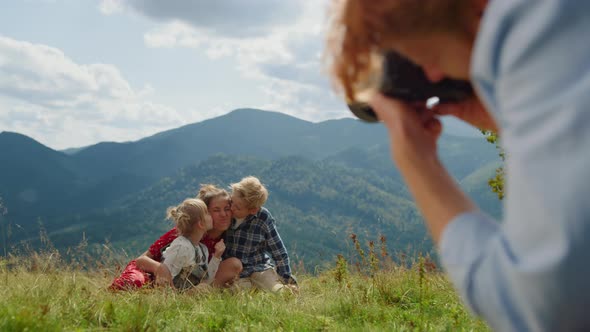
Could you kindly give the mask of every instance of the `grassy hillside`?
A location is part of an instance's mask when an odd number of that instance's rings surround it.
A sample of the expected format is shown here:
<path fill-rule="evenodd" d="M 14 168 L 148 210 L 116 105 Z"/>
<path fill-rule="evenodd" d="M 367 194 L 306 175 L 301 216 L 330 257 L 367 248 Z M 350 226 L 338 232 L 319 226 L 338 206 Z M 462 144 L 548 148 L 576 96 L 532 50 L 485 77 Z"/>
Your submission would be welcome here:
<path fill-rule="evenodd" d="M 278 228 L 294 260 L 303 262 L 310 269 L 332 260 L 338 253 L 347 251 L 350 247 L 347 239 L 354 232 L 363 243 L 386 236 L 390 251 L 419 252 L 434 255 L 432 244 L 413 203 L 404 195 L 396 194 L 403 191 L 403 186 L 398 182 L 356 169 L 345 168 L 335 163 L 309 160 L 301 157 L 289 157 L 271 161 L 248 157 L 218 155 L 196 165 L 185 168 L 173 176 L 163 179 L 148 189 L 128 197 L 113 208 L 97 210 L 82 214 L 68 215 L 44 221 L 44 227 L 50 240 L 62 249 L 74 246 L 84 237 L 91 243 L 100 243 L 108 241 L 118 248 L 126 250 L 131 255 L 139 255 L 159 236 L 171 227 L 170 222 L 163 220 L 167 206 L 176 205 L 186 197 L 194 196 L 202 183 L 213 183 L 224 187 L 248 175 L 258 176 L 269 189 L 270 195 L 266 205 L 277 221 Z M 12 238 L 19 236 L 38 243 L 38 228 L 34 228 L 27 233 L 19 229 L 13 232 Z"/>
<path fill-rule="evenodd" d="M 488 331 L 486 324 L 470 316 L 459 300 L 446 278 L 438 272 L 428 271 L 425 264 L 416 264 L 410 269 L 380 261 L 376 270 L 363 267 L 358 271 L 351 262 L 355 259 L 344 260 L 314 277 L 296 270 L 300 286 L 300 293 L 270 294 L 245 290 L 213 290 L 207 293 L 193 294 L 179 294 L 170 289 L 148 288 L 133 292 L 112 293 L 106 289 L 117 272 L 109 259 L 99 256 L 84 260 L 87 265 L 79 265 L 80 261 L 65 263 L 57 250 L 47 250 L 16 259 L 12 257 L 0 260 L 0 296 L 4 299 L 0 303 L 0 331 L 120 330 L 125 331 L 193 331 L 197 330 L 216 331 L 272 330 L 289 331 Z"/>

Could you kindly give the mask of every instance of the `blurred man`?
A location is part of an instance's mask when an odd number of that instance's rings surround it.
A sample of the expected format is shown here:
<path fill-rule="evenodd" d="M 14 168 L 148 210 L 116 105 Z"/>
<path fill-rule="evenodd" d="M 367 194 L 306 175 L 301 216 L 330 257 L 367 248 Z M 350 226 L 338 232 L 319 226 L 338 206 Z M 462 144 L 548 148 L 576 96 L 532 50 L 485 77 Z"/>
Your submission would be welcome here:
<path fill-rule="evenodd" d="M 471 80 L 478 95 L 461 103 L 441 105 L 432 109 L 374 94 L 369 103 L 389 131 L 392 156 L 416 201 L 439 248 L 443 264 L 467 305 L 498 331 L 517 331 L 536 330 L 557 331 L 590 329 L 590 291 L 587 287 L 590 273 L 587 255 L 590 251 L 590 205 L 586 201 L 590 195 L 590 51 L 587 35 L 590 31 L 590 2 L 575 0 L 549 1 L 501 0 L 385 0 L 377 1 L 346 0 L 335 3 L 328 47 L 329 62 L 334 79 L 349 100 L 354 100 L 374 70 L 374 58 L 386 51 L 396 51 L 421 66 L 430 81 L 435 82 L 445 78 Z M 461 190 L 439 160 L 436 143 L 441 131 L 440 115 L 453 115 L 479 128 L 496 131 L 501 136 L 506 155 L 506 195 L 503 221 L 498 223 L 484 214 Z"/>

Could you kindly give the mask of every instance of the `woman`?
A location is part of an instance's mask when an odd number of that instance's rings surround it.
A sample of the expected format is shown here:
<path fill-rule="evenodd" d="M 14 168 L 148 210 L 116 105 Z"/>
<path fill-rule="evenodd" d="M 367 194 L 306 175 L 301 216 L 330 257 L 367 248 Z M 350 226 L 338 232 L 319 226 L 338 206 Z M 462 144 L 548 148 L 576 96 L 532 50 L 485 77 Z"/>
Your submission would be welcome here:
<path fill-rule="evenodd" d="M 175 226 L 153 243 L 148 250 L 135 260 L 130 262 L 120 276 L 116 278 L 110 286 L 111 290 L 122 290 L 138 288 L 153 282 L 159 285 L 171 284 L 172 278 L 169 270 L 161 263 L 163 251 L 179 236 Z M 227 191 L 210 184 L 201 186 L 197 197 L 205 202 L 213 221 L 213 228 L 206 233 L 201 242 L 207 246 L 210 260 L 214 253 L 216 244 L 223 241 L 222 236 L 231 224 L 231 210 L 230 197 Z M 223 260 L 220 264 L 212 285 L 222 287 L 234 281 L 239 275 L 242 270 L 242 265 L 239 259 L 232 257 Z"/>

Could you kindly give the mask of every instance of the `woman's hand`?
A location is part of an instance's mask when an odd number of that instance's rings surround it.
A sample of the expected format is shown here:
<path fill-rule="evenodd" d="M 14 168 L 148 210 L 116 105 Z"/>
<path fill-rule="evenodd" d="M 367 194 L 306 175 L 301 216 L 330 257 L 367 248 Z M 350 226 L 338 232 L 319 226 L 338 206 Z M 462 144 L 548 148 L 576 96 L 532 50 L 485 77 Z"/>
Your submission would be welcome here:
<path fill-rule="evenodd" d="M 163 264 L 159 262 L 159 265 L 155 271 L 154 273 L 155 279 L 155 284 L 158 286 L 172 286 L 173 288 L 172 280 L 172 276 L 170 272 L 167 267 Z"/>
<path fill-rule="evenodd" d="M 463 121 L 468 123 L 482 130 L 489 130 L 498 133 L 499 128 L 495 120 L 485 108 L 477 97 L 473 97 L 461 102 L 453 103 L 448 103 L 436 105 L 433 109 L 434 113 L 438 115 L 451 115 L 456 117 Z"/>
<path fill-rule="evenodd" d="M 222 255 L 226 248 L 226 247 L 222 238 L 220 241 L 215 244 L 214 249 L 215 249 L 214 256 L 217 258 L 221 258 Z"/>

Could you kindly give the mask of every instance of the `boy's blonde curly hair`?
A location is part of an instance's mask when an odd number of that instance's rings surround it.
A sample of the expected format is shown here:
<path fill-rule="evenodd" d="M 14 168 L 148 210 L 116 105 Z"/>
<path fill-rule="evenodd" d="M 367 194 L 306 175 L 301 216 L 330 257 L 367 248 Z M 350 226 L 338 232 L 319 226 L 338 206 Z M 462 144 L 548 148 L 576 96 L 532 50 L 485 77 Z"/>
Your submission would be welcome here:
<path fill-rule="evenodd" d="M 250 209 L 259 208 L 263 206 L 266 201 L 268 197 L 268 192 L 264 185 L 261 183 L 259 179 L 253 176 L 249 176 L 243 178 L 240 182 L 231 184 L 232 195 L 236 195 L 244 200 L 246 204 L 245 208 Z"/>

